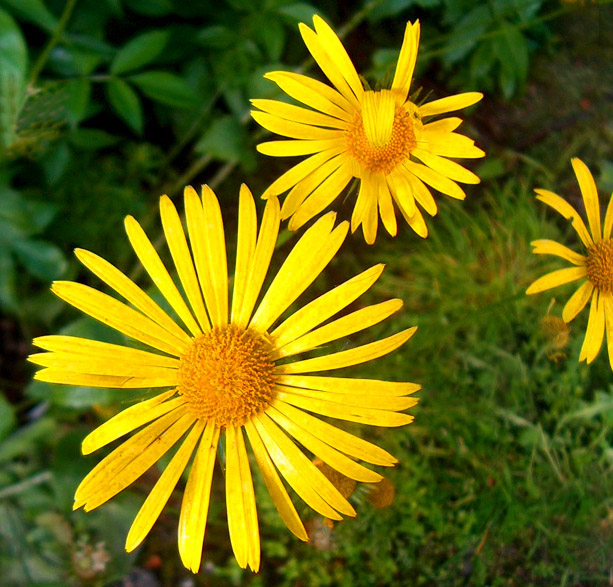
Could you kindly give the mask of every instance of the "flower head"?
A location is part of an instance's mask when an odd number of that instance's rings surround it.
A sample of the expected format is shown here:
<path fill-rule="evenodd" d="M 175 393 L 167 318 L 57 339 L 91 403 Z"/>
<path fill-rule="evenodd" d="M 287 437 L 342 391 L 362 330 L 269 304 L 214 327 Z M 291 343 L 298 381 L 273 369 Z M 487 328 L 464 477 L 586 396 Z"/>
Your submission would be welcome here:
<path fill-rule="evenodd" d="M 299 239 L 262 296 L 262 290 L 280 228 L 280 210 L 277 198 L 269 198 L 258 233 L 255 201 L 245 185 L 240 192 L 237 250 L 231 304 L 227 303 L 229 286 L 224 231 L 219 203 L 211 189 L 204 185 L 201 199 L 191 187 L 184 191 L 189 246 L 177 209 L 166 195 L 160 201 L 162 226 L 181 286 L 180 290 L 137 220 L 127 216 L 124 227 L 136 255 L 172 311 L 174 318 L 117 268 L 92 252 L 76 250 L 78 259 L 128 303 L 83 284 L 71 282 L 55 282 L 52 289 L 60 298 L 150 349 L 146 350 L 69 336 L 42 336 L 33 342 L 47 352 L 33 354 L 29 360 L 44 367 L 35 374 L 36 380 L 104 388 L 159 388 L 155 396 L 128 407 L 89 434 L 83 441 L 83 454 L 90 453 L 133 432 L 86 476 L 76 491 L 74 508 L 96 509 L 131 484 L 173 448 L 175 452 L 139 512 L 127 536 L 126 549 L 131 552 L 146 537 L 191 461 L 191 467 L 182 501 L 178 532 L 179 553 L 185 566 L 195 572 L 200 568 L 216 453 L 221 436 L 225 437 L 225 486 L 230 539 L 239 566 L 259 570 L 260 546 L 255 496 L 245 433 L 264 482 L 283 521 L 298 538 L 306 541 L 308 536 L 282 481 L 281 476 L 308 505 L 323 516 L 337 520 L 356 514 L 350 503 L 297 446 L 296 441 L 334 469 L 356 481 L 377 482 L 382 477 L 356 460 L 391 467 L 396 461 L 388 452 L 323 420 L 316 415 L 379 426 L 402 426 L 414 418 L 401 412 L 417 403 L 410 395 L 420 388 L 415 384 L 314 374 L 362 363 L 396 350 L 413 335 L 415 327 L 362 346 L 296 360 L 296 356 L 360 331 L 389 317 L 403 305 L 398 299 L 360 308 L 339 318 L 335 316 L 371 287 L 383 270 L 378 264 L 318 297 L 281 321 L 281 317 L 330 262 L 347 236 L 347 222 L 336 225 L 333 212 L 322 217 Z"/>
<path fill-rule="evenodd" d="M 535 254 L 551 254 L 569 261 L 573 266 L 551 272 L 533 282 L 527 290 L 527 294 L 538 293 L 563 284 L 581 280 L 581 284 L 564 306 L 562 317 L 566 323 L 572 321 L 591 299 L 587 329 L 579 360 L 586 360 L 588 364 L 594 360 L 600 349 L 606 332 L 609 360 L 613 370 L 613 241 L 611 237 L 613 225 L 613 193 L 609 201 L 602 228 L 600 205 L 595 182 L 588 168 L 581 160 L 574 158 L 571 162 L 579 184 L 589 225 L 589 231 L 576 209 L 564 199 L 552 192 L 541 189 L 536 190 L 537 198 L 553 208 L 565 218 L 570 220 L 584 247 L 584 254 L 578 253 L 559 243 L 549 240 L 538 240 L 531 243 Z"/>
<path fill-rule="evenodd" d="M 300 31 L 309 51 L 334 87 L 300 74 L 285 72 L 269 72 L 265 77 L 277 83 L 282 90 L 308 108 L 271 100 L 251 100 L 258 110 L 251 112 L 254 119 L 266 129 L 292 139 L 262 143 L 257 147 L 260 152 L 273 156 L 310 156 L 283 174 L 265 191 L 264 198 L 289 191 L 281 209 L 282 219 L 290 218 L 289 228 L 295 230 L 329 206 L 354 177 L 360 181 L 359 191 L 351 220 L 352 232 L 362 225 L 366 243 L 373 244 L 376 238 L 379 214 L 387 231 L 395 237 L 397 230 L 393 201 L 411 228 L 424 238 L 428 232 L 420 207 L 433 216 L 438 211 L 430 187 L 456 199 L 465 199 L 465 193 L 457 182 L 475 184 L 480 182 L 478 176 L 448 158 L 479 158 L 485 155 L 470 138 L 454 132 L 463 120 L 454 117 L 431 121 L 431 117 L 470 106 L 483 98 L 481 93 L 469 92 L 418 105 L 408 98 L 418 51 L 420 28 L 419 22 L 408 23 L 391 89 L 366 90 L 340 40 L 324 20 L 315 15 L 314 30 L 300 23 Z"/>

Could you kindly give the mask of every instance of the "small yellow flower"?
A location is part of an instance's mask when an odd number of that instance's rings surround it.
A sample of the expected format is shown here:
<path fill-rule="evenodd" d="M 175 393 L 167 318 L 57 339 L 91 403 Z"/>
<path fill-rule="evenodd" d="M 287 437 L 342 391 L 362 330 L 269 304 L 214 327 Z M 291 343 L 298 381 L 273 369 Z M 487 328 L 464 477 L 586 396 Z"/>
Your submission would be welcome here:
<path fill-rule="evenodd" d="M 272 72 L 265 75 L 291 97 L 309 107 L 305 108 L 273 100 L 251 100 L 258 110 L 251 113 L 254 119 L 268 130 L 293 139 L 262 143 L 257 147 L 260 152 L 273 156 L 310 156 L 279 177 L 266 191 L 263 197 L 278 195 L 290 190 L 284 201 L 281 213 L 283 219 L 290 218 L 289 229 L 296 230 L 329 206 L 354 177 L 359 179 L 360 187 L 351 220 L 352 232 L 362 225 L 366 243 L 375 243 L 379 214 L 387 231 L 395 237 L 397 230 L 393 201 L 411 228 L 423 238 L 429 233 L 417 202 L 432 217 L 438 209 L 428 186 L 456 199 L 465 199 L 465 193 L 456 182 L 471 184 L 479 183 L 479 177 L 448 158 L 479 158 L 485 155 L 469 138 L 454 132 L 463 121 L 455 116 L 434 121 L 426 119 L 472 105 L 482 98 L 482 93 L 469 92 L 418 105 L 408 99 L 417 56 L 420 32 L 419 22 L 408 23 L 391 89 L 366 90 L 340 40 L 324 20 L 314 15 L 314 31 L 301 22 L 300 31 L 308 49 L 334 88 L 301 74 L 285 72 Z"/>
<path fill-rule="evenodd" d="M 609 361 L 613 370 L 613 241 L 611 237 L 613 225 L 613 193 L 609 201 L 602 229 L 599 198 L 594 180 L 588 168 L 581 160 L 574 158 L 571 162 L 579 184 L 589 224 L 589 232 L 581 217 L 571 204 L 553 192 L 541 189 L 536 190 L 537 198 L 553 208 L 571 222 L 585 248 L 585 254 L 576 253 L 562 244 L 549 240 L 538 240 L 531 243 L 535 254 L 549 254 L 558 256 L 570 262 L 574 266 L 552 272 L 536 280 L 527 290 L 527 294 L 538 293 L 566 283 L 583 280 L 580 286 L 565 304 L 562 315 L 563 320 L 567 323 L 573 320 L 591 299 L 587 330 L 580 354 L 579 361 L 586 360 L 588 364 L 594 360 L 601 348 L 606 331 Z"/>
<path fill-rule="evenodd" d="M 133 250 L 176 318 L 172 317 L 126 275 L 96 254 L 81 249 L 75 252 L 81 262 L 125 300 L 127 304 L 92 287 L 72 282 L 54 282 L 52 290 L 66 302 L 151 349 L 146 350 L 69 336 L 42 336 L 33 342 L 47 352 L 33 354 L 29 360 L 44 367 L 34 375 L 40 381 L 106 388 L 162 388 L 155 396 L 127 408 L 90 433 L 82 443 L 83 454 L 90 453 L 133 432 L 86 476 L 76 491 L 74 508 L 96 509 L 131 484 L 178 444 L 174 454 L 141 508 L 127 536 L 126 549 L 132 552 L 148 534 L 194 455 L 181 506 L 178 533 L 179 552 L 184 565 L 195 573 L 200 569 L 215 460 L 220 437 L 225 437 L 225 482 L 229 534 L 238 565 L 257 571 L 260 565 L 260 545 L 255 495 L 244 433 L 272 499 L 286 525 L 302 541 L 309 538 L 280 477 L 316 512 L 335 521 L 356 514 L 350 503 L 297 446 L 296 441 L 334 469 L 356 481 L 377 482 L 383 477 L 356 461 L 391 467 L 397 460 L 382 449 L 316 417 L 320 416 L 379 426 L 402 426 L 414 418 L 401 412 L 418 402 L 409 396 L 421 387 L 415 384 L 312 374 L 355 365 L 385 355 L 403 345 L 415 332 L 415 327 L 362 346 L 298 360 L 294 357 L 378 324 L 402 307 L 401 299 L 390 300 L 335 317 L 375 283 L 384 268 L 378 264 L 311 301 L 281 321 L 281 317 L 332 260 L 348 233 L 347 221 L 336 226 L 333 212 L 321 217 L 297 242 L 263 295 L 262 290 L 281 225 L 278 199 L 268 199 L 258 234 L 255 201 L 245 185 L 240 192 L 237 249 L 231 304 L 227 303 L 229 286 L 224 230 L 219 202 L 211 189 L 204 185 L 201 199 L 191 187 L 184 190 L 188 241 L 178 214 L 170 198 L 163 196 L 160 203 L 162 226 L 181 286 L 180 290 L 136 219 L 127 216 L 125 226 Z"/>

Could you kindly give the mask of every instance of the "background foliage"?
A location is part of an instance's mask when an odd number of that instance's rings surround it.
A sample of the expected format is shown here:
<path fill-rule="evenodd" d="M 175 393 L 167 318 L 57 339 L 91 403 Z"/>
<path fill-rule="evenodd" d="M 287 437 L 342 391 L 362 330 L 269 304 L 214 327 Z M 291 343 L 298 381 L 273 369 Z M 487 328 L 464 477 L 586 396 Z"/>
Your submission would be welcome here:
<path fill-rule="evenodd" d="M 569 167 L 570 156 L 580 156 L 591 168 L 604 195 L 613 189 L 611 5 L 607 3 L 534 0 L 385 0 L 349 3 L 335 1 L 223 0 L 215 3 L 173 0 L 0 0 L 0 389 L 0 577 L 5 585 L 390 585 L 394 584 L 597 585 L 610 582 L 613 521 L 613 384 L 604 355 L 591 368 L 577 363 L 586 316 L 566 328 L 557 321 L 568 292 L 526 298 L 525 286 L 556 263 L 531 257 L 529 243 L 534 238 L 565 238 L 568 228 L 535 202 L 531 189 L 542 186 L 577 199 L 579 192 Z M 94 513 L 71 512 L 74 488 L 99 457 L 81 457 L 79 443 L 89 430 L 139 395 L 30 382 L 32 369 L 25 362 L 32 336 L 54 332 L 114 340 L 118 336 L 71 310 L 48 292 L 52 279 L 92 280 L 70 254 L 75 245 L 96 251 L 138 280 L 141 273 L 119 228 L 125 214 L 134 214 L 153 235 L 158 234 L 157 199 L 162 192 L 179 199 L 184 184 L 209 183 L 222 199 L 226 221 L 233 227 L 238 188 L 245 181 L 257 195 L 284 169 L 284 164 L 257 155 L 254 146 L 264 135 L 249 119 L 249 97 L 280 97 L 262 75 L 270 70 L 299 68 L 317 75 L 297 32 L 297 21 L 309 22 L 318 12 L 339 30 L 358 68 L 372 82 L 392 74 L 406 21 L 419 18 L 423 26 L 416 81 L 437 98 L 454 91 L 483 90 L 487 98 L 467 117 L 467 131 L 489 155 L 475 170 L 485 181 L 471 190 L 465 203 L 442 201 L 426 242 L 404 229 L 395 240 L 382 236 L 371 249 L 352 236 L 316 287 L 323 289 L 384 259 L 387 267 L 369 301 L 401 296 L 406 308 L 382 331 L 393 332 L 417 323 L 420 331 L 405 349 L 362 370 L 365 375 L 423 383 L 415 424 L 399 431 L 359 430 L 399 456 L 400 466 L 386 473 L 395 487 L 395 502 L 388 509 L 376 509 L 369 486 L 359 486 L 352 498 L 360 516 L 332 527 L 304 509 L 312 540 L 307 546 L 291 538 L 259 486 L 264 562 L 259 576 L 241 572 L 230 553 L 221 485 L 215 487 L 203 572 L 194 578 L 182 568 L 176 550 L 177 500 L 161 518 L 145 545 L 133 556 L 122 551 L 127 528 L 159 472 L 152 470 L 137 485 Z M 338 211 L 341 218 L 350 215 L 351 197 Z"/>

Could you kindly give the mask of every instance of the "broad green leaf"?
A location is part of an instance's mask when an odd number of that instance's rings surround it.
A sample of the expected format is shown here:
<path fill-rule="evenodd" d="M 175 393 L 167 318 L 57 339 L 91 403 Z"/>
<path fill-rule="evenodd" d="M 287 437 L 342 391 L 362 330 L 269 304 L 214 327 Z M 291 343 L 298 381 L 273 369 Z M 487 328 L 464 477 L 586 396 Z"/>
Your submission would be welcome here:
<path fill-rule="evenodd" d="M 151 31 L 136 37 L 127 43 L 117 54 L 111 64 L 111 73 L 116 75 L 135 70 L 154 61 L 161 53 L 164 49 L 167 43 L 169 35 L 167 31 Z"/>
<path fill-rule="evenodd" d="M 54 30 L 57 26 L 58 22 L 57 18 L 49 11 L 42 0 L 0 0 L 0 4 L 9 7 L 19 18 L 33 23 L 50 32 Z"/>
<path fill-rule="evenodd" d="M 198 99 L 195 93 L 192 89 L 181 77 L 166 71 L 150 71 L 128 77 L 145 95 L 154 100 L 175 107 L 182 108 L 193 107 L 198 103 Z"/>
<path fill-rule="evenodd" d="M 5 187 L 0 189 L 0 199 L 3 203 L 0 207 L 0 221 L 15 228 L 11 231 L 11 239 L 15 233 L 22 235 L 32 235 L 41 232 L 52 220 L 57 210 L 56 206 L 50 203 L 28 200 L 19 192 Z M 0 241 L 6 240 L 6 236 L 7 227 L 3 225 L 0 231 Z"/>
<path fill-rule="evenodd" d="M 293 24 L 300 22 L 311 25 L 312 21 L 313 15 L 317 14 L 324 16 L 321 11 L 310 4 L 301 2 L 298 2 L 285 5 L 281 5 L 275 8 L 274 11 L 285 19 L 288 23 Z"/>
<path fill-rule="evenodd" d="M 12 243 L 12 249 L 21 262 L 30 273 L 46 281 L 57 279 L 61 277 L 67 269 L 68 263 L 62 251 L 55 245 L 48 242 L 37 240 L 17 240 Z"/>
<path fill-rule="evenodd" d="M 11 145 L 15 140 L 15 127 L 25 96 L 27 65 L 27 51 L 25 42 L 19 27 L 6 11 L 0 10 L 0 152 Z"/>
<path fill-rule="evenodd" d="M 236 33 L 227 27 L 220 25 L 213 25 L 204 28 L 199 32 L 196 38 L 197 41 L 204 46 L 219 49 L 228 48 L 236 42 Z"/>
<path fill-rule="evenodd" d="M 277 18 L 273 18 L 271 14 L 255 15 L 252 19 L 252 24 L 257 35 L 257 40 L 263 45 L 270 60 L 276 61 L 280 60 L 285 43 L 285 29 Z"/>
<path fill-rule="evenodd" d="M 243 126 L 232 116 L 226 115 L 214 121 L 200 141 L 196 144 L 196 151 L 203 153 L 207 153 L 216 158 L 225 161 L 236 161 L 242 163 L 246 168 L 250 168 L 253 164 L 253 157 L 249 145 L 248 136 Z"/>
<path fill-rule="evenodd" d="M 137 13 L 147 16 L 165 16 L 173 11 L 173 5 L 171 0 L 126 0 L 125 3 L 127 8 Z"/>
<path fill-rule="evenodd" d="M 499 81 L 501 89 L 505 98 L 510 99 L 519 87 L 523 85 L 527 76 L 528 68 L 528 50 L 526 40 L 517 27 L 507 24 L 503 27 L 501 35 L 493 39 L 493 48 L 500 64 L 500 70 Z"/>
<path fill-rule="evenodd" d="M 86 116 L 87 109 L 90 103 L 91 87 L 91 82 L 85 79 L 77 79 L 66 82 L 65 87 L 66 97 L 64 103 L 66 117 L 71 127 L 76 127 Z"/>
<path fill-rule="evenodd" d="M 121 140 L 120 137 L 111 134 L 99 129 L 89 128 L 79 128 L 72 132 L 68 137 L 71 143 L 80 149 L 89 150 L 96 150 L 112 146 L 116 144 Z"/>
<path fill-rule="evenodd" d="M 16 423 L 15 410 L 12 404 L 0 393 L 0 442 L 2 442 L 15 427 Z"/>
<path fill-rule="evenodd" d="M 372 11 L 370 11 L 367 18 L 371 22 L 377 22 L 385 18 L 395 17 L 414 3 L 413 0 L 384 0 L 376 5 Z"/>
<path fill-rule="evenodd" d="M 140 99 L 134 90 L 124 81 L 120 79 L 113 79 L 106 85 L 107 96 L 112 107 L 117 114 L 138 134 L 142 134 L 143 128 L 143 116 L 142 107 Z"/>

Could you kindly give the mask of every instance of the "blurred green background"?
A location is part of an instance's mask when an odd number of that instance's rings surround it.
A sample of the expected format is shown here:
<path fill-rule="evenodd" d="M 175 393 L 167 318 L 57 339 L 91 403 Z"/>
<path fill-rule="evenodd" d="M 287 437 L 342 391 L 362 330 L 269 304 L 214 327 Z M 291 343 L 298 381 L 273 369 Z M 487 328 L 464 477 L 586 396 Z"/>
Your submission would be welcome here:
<path fill-rule="evenodd" d="M 531 255 L 529 241 L 549 237 L 574 245 L 573 231 L 533 196 L 534 187 L 550 188 L 579 205 L 579 192 L 569 160 L 578 155 L 592 169 L 603 199 L 613 190 L 613 8 L 610 3 L 533 0 L 381 0 L 368 2 L 247 0 L 0 0 L 0 539 L 1 585 L 250 585 L 254 586 L 517 585 L 610 585 L 613 577 L 613 379 L 604 351 L 591 367 L 577 362 L 588 316 L 581 315 L 567 328 L 558 319 L 573 286 L 527 298 L 523 292 L 533 279 L 562 264 Z M 416 324 L 420 331 L 402 350 L 351 373 L 423 384 L 414 426 L 391 430 L 348 427 L 390 450 L 401 461 L 395 469 L 383 471 L 396 491 L 392 505 L 378 502 L 373 487 L 361 484 L 351 498 L 359 517 L 331 526 L 297 502 L 313 540 L 303 545 L 284 528 L 256 474 L 263 552 L 262 570 L 257 576 L 240 569 L 234 561 L 227 534 L 222 475 L 216 475 L 202 571 L 195 577 L 181 566 L 176 545 L 179 498 L 172 500 L 143 546 L 131 556 L 122 550 L 127 529 L 160 471 L 151 470 L 131 488 L 93 513 L 71 512 L 74 489 L 100 456 L 81 457 L 80 440 L 93 428 L 139 395 L 31 382 L 33 368 L 25 362 L 33 335 L 67 333 L 115 341 L 117 336 L 58 301 L 48 290 L 53 279 L 75 279 L 100 287 L 75 261 L 71 251 L 77 245 L 102 255 L 148 288 L 121 228 L 124 215 L 133 213 L 161 246 L 157 206 L 163 192 L 180 202 L 184 185 L 209 183 L 221 199 L 232 255 L 239 185 L 245 181 L 257 196 L 290 164 L 258 155 L 254 146 L 266 135 L 249 118 L 249 98 L 282 98 L 262 74 L 275 69 L 298 69 L 319 77 L 298 33 L 297 22 L 309 23 L 317 12 L 338 30 L 359 71 L 371 82 L 392 75 L 407 20 L 421 19 L 422 37 L 414 86 L 436 98 L 471 89 L 485 92 L 485 100 L 464 114 L 464 132 L 489 154 L 473 166 L 484 182 L 469 189 L 465 203 L 438 198 L 440 213 L 428 222 L 431 236 L 423 242 L 403 224 L 395 240 L 382 233 L 373 247 L 366 246 L 360 233 L 349 237 L 340 253 L 312 289 L 312 296 L 383 260 L 388 267 L 363 304 L 400 296 L 406 307 L 385 325 L 352 340 L 359 343 Z M 340 219 L 350 217 L 354 194 L 336 202 Z M 296 238 L 285 232 L 276 263 Z"/>

